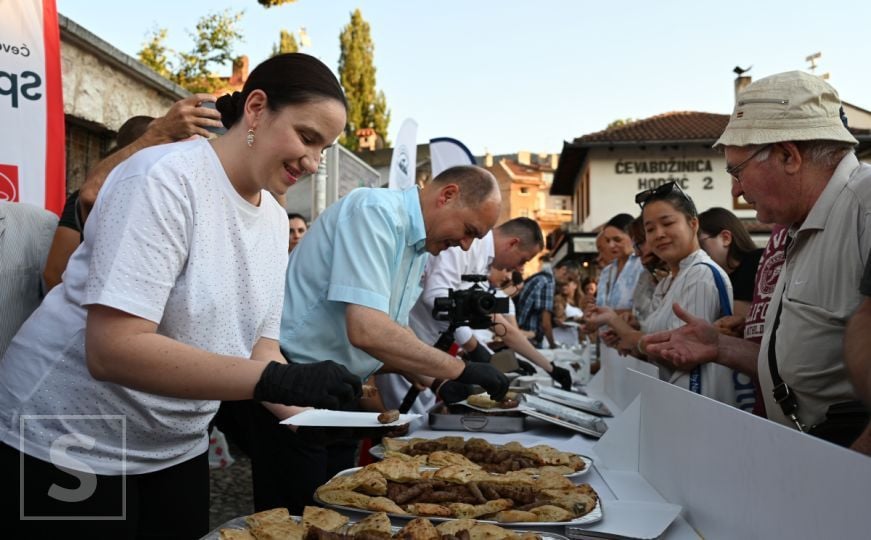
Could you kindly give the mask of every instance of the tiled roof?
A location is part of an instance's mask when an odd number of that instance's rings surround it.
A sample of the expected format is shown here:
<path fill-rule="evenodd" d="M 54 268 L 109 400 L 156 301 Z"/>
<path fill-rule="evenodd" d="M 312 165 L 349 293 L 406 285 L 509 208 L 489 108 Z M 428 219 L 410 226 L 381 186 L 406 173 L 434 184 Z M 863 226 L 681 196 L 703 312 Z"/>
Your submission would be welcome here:
<path fill-rule="evenodd" d="M 636 121 L 620 126 L 585 135 L 574 140 L 574 144 L 593 143 L 626 142 L 684 141 L 695 140 L 716 140 L 723 132 L 729 120 L 729 114 L 722 114 L 688 111 L 674 111 Z"/>
<path fill-rule="evenodd" d="M 515 177 L 520 176 L 533 177 L 539 180 L 541 172 L 550 172 L 554 171 L 551 167 L 537 164 L 522 164 L 512 160 L 503 159 L 499 161 L 505 165 Z"/>

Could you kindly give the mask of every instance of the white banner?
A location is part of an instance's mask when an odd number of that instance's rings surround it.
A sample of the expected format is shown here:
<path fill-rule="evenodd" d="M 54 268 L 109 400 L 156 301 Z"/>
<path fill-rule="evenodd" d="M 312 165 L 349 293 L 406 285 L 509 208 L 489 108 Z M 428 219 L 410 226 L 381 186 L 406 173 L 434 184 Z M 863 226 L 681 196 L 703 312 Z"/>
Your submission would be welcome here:
<path fill-rule="evenodd" d="M 430 139 L 430 153 L 432 173 L 433 178 L 448 168 L 461 165 L 475 165 L 475 160 L 471 152 L 463 143 L 456 139 L 445 137 Z"/>
<path fill-rule="evenodd" d="M 388 182 L 388 187 L 392 189 L 405 189 L 415 185 L 416 179 L 416 150 L 417 145 L 416 138 L 418 125 L 415 120 L 408 118 L 403 123 L 399 131 L 392 156 Z"/>
<path fill-rule="evenodd" d="M 55 0 L 0 0 L 0 127 L 0 200 L 19 201 L 39 206 L 60 214 L 65 201 L 65 123 L 61 82 L 59 26 Z"/>

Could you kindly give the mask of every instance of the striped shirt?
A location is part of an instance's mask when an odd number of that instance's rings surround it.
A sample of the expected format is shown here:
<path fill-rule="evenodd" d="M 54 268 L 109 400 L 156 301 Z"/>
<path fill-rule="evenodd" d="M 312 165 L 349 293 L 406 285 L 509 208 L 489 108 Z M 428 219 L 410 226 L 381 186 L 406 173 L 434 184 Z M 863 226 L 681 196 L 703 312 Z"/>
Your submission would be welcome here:
<path fill-rule="evenodd" d="M 58 220 L 56 216 L 50 212 L 29 204 L 0 201 L 0 358 L 2 358 L 8 345 L 22 324 L 39 305 L 44 294 L 42 279 L 42 273 Z"/>
<path fill-rule="evenodd" d="M 727 275 L 703 250 L 699 249 L 682 260 L 679 265 L 679 270 L 676 276 L 670 275 L 658 283 L 654 293 L 652 304 L 653 311 L 642 324 L 642 331 L 649 333 L 678 328 L 686 324 L 673 313 L 672 305 L 676 303 L 693 316 L 712 322 L 720 318 L 722 314 L 718 291 L 710 265 L 714 266 L 719 273 L 727 290 L 728 296 L 731 304 L 733 296 L 731 285 Z M 701 394 L 707 396 L 727 404 L 736 405 L 736 391 L 733 383 L 732 370 L 715 363 L 702 364 L 701 379 Z M 677 371 L 660 364 L 660 378 L 683 388 L 689 388 L 689 372 Z"/>

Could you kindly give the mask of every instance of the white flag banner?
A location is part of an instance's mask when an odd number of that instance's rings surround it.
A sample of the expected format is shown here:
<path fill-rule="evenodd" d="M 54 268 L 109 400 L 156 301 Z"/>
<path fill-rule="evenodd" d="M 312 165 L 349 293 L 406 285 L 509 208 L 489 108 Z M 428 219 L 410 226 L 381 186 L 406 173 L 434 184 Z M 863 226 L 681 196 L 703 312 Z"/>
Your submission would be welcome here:
<path fill-rule="evenodd" d="M 474 165 L 475 161 L 474 157 L 469 149 L 461 142 L 457 139 L 445 137 L 431 139 L 429 144 L 432 173 L 433 178 L 448 168 L 461 165 Z"/>
<path fill-rule="evenodd" d="M 55 0 L 0 0 L 0 127 L 0 200 L 29 203 L 61 214 L 65 199 L 65 123 L 61 80 L 59 28 Z"/>
<path fill-rule="evenodd" d="M 409 117 L 402 124 L 394 146 L 388 180 L 388 187 L 392 189 L 405 189 L 415 185 L 416 177 L 417 122 Z"/>

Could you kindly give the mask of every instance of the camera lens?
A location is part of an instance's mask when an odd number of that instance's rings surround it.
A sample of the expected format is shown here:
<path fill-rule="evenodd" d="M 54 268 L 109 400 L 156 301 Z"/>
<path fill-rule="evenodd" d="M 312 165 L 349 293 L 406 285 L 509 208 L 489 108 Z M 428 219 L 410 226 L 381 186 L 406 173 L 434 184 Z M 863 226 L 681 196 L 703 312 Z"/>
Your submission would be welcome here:
<path fill-rule="evenodd" d="M 494 305 L 494 298 L 489 295 L 481 295 L 478 300 L 478 306 L 480 313 L 485 314 L 489 314 L 492 312 Z"/>

